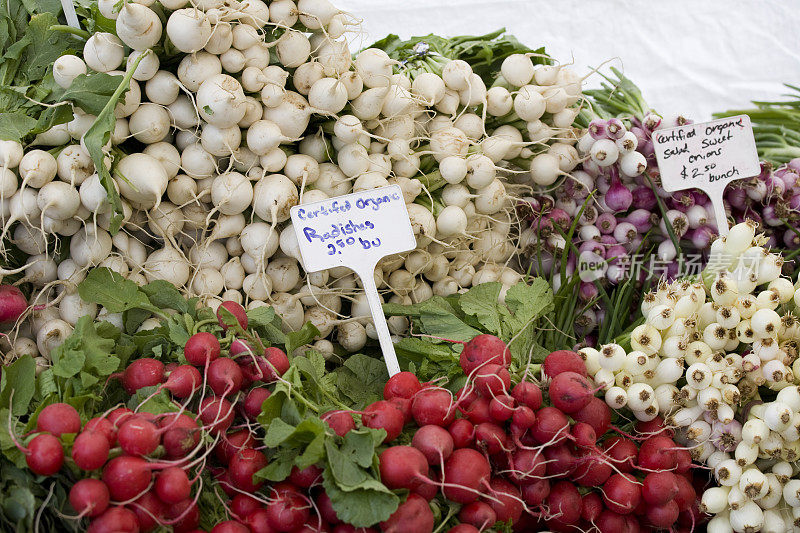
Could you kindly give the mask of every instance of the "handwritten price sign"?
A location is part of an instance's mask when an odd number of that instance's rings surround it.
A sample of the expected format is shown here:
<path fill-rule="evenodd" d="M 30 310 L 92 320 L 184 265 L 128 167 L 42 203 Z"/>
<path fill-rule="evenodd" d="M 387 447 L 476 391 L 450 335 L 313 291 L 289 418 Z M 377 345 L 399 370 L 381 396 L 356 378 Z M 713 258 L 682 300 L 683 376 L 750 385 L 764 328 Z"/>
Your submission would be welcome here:
<path fill-rule="evenodd" d="M 729 229 L 723 201 L 724 188 L 732 181 L 754 176 L 760 173 L 760 166 L 750 119 L 746 114 L 703 123 L 690 124 L 669 129 L 656 130 L 652 136 L 663 188 L 669 192 L 694 188 L 703 190 L 710 198 L 714 207 L 719 234 L 727 234 Z"/>
<path fill-rule="evenodd" d="M 361 279 L 390 376 L 400 371 L 374 280 L 374 270 L 379 260 L 386 256 L 415 249 L 416 242 L 400 186 L 394 185 L 296 206 L 291 209 L 290 213 L 298 241 L 304 267 L 307 272 L 314 272 L 340 266 L 352 269 Z"/>

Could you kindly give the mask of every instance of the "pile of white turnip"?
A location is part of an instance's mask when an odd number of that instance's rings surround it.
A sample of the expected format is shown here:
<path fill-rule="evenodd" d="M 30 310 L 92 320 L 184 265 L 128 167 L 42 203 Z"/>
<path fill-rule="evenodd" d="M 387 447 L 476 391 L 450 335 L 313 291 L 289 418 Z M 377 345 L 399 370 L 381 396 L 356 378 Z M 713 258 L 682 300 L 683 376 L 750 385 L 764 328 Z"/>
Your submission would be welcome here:
<path fill-rule="evenodd" d="M 82 302 L 74 289 L 91 267 L 105 266 L 140 284 L 161 278 L 214 306 L 227 299 L 251 307 L 273 305 L 288 332 L 310 320 L 320 331 L 316 348 L 331 355 L 333 340 L 352 353 L 376 336 L 359 280 L 344 267 L 306 275 L 288 212 L 291 206 L 392 184 L 402 187 L 417 242 L 417 250 L 383 260 L 374 276 L 386 302 L 410 303 L 451 294 L 483 282 L 500 281 L 507 287 L 520 279 L 517 257 L 520 225 L 515 198 L 528 196 L 533 185 L 551 186 L 579 163 L 572 124 L 581 100 L 581 81 L 568 66 L 535 65 L 526 54 L 508 56 L 496 80 L 482 80 L 465 61 L 451 60 L 441 71 L 411 77 L 381 49 L 368 49 L 351 56 L 347 36 L 359 34 L 353 19 L 324 0 L 222 2 L 210 0 L 194 6 L 180 0 L 160 4 L 167 19 L 164 25 L 150 2 L 132 3 L 97 2 L 101 13 L 116 23 L 116 33 L 95 33 L 85 41 L 81 54 L 61 56 L 52 67 L 56 83 L 67 89 L 78 76 L 97 71 L 120 76 L 136 65 L 129 88 L 114 109 L 115 123 L 104 152 L 124 213 L 121 231 L 111 235 L 113 206 L 84 141 L 96 118 L 74 105 L 74 119 L 39 135 L 31 144 L 0 140 L 0 212 L 3 255 L 16 248 L 28 257 L 22 268 L 1 270 L 0 275 L 22 274 L 15 284 L 33 287 L 24 323 L 16 323 L 14 352 L 48 356 L 50 349 L 64 338 L 80 316 L 91 315 L 121 324 L 121 316 Z M 391 333 L 402 334 L 409 325 L 403 317 L 391 318 Z M 177 51 L 167 59 L 163 50 Z"/>

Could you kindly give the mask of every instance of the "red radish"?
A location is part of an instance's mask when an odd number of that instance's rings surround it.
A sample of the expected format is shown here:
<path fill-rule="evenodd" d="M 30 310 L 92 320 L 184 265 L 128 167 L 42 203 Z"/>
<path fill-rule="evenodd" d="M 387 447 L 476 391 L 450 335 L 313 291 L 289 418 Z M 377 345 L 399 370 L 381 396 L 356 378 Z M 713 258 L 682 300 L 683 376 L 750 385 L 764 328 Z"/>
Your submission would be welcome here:
<path fill-rule="evenodd" d="M 664 419 L 660 416 L 656 416 L 653 420 L 647 421 L 637 421 L 634 427 L 635 427 L 637 434 L 641 435 L 645 437 L 658 436 L 662 435 L 673 439 L 674 433 L 672 429 L 665 427 Z"/>
<path fill-rule="evenodd" d="M 625 531 L 627 527 L 626 524 L 625 517 L 612 511 L 605 509 L 600 514 L 595 524 L 601 533 L 617 533 Z"/>
<path fill-rule="evenodd" d="M 128 394 L 132 395 L 141 388 L 160 385 L 165 379 L 165 367 L 162 362 L 152 358 L 141 358 L 130 363 L 121 376 L 122 383 L 123 387 Z"/>
<path fill-rule="evenodd" d="M 243 414 L 248 420 L 253 421 L 261 414 L 263 402 L 272 394 L 267 388 L 258 387 L 249 390 L 244 399 L 242 405 Z"/>
<path fill-rule="evenodd" d="M 231 343 L 229 350 L 230 356 L 234 358 L 239 355 L 244 354 L 253 354 L 253 348 L 250 343 L 244 340 L 240 339 L 234 339 Z"/>
<path fill-rule="evenodd" d="M 328 495 L 323 491 L 318 494 L 316 498 L 316 502 L 321 518 L 327 522 L 334 525 L 340 523 L 341 521 L 336 514 L 333 508 L 333 505 Z"/>
<path fill-rule="evenodd" d="M 534 507 L 539 505 L 546 500 L 550 492 L 550 482 L 546 479 L 542 479 L 522 485 L 522 498 L 529 507 Z"/>
<path fill-rule="evenodd" d="M 408 497 L 388 519 L 380 524 L 383 533 L 432 533 L 434 526 L 434 515 L 427 501 L 417 494 L 411 493 Z"/>
<path fill-rule="evenodd" d="M 362 424 L 366 427 L 377 429 L 384 429 L 387 433 L 383 443 L 389 443 L 398 437 L 402 431 L 404 423 L 404 419 L 402 414 L 391 402 L 381 400 L 373 403 L 366 407 L 362 414 Z"/>
<path fill-rule="evenodd" d="M 422 387 L 418 379 L 413 373 L 404 371 L 396 374 L 389 379 L 385 385 L 383 394 L 386 401 L 396 397 L 408 399 L 412 399 L 416 393 L 420 391 Z"/>
<path fill-rule="evenodd" d="M 553 445 L 546 447 L 543 452 L 546 460 L 546 469 L 548 476 L 557 477 L 565 477 L 572 473 L 578 465 L 578 459 L 573 453 L 567 443 L 560 443 L 562 444 Z"/>
<path fill-rule="evenodd" d="M 186 343 L 184 347 L 184 355 L 188 363 L 195 366 L 204 366 L 219 357 L 221 349 L 219 341 L 215 335 L 207 332 L 198 332 L 191 336 Z"/>
<path fill-rule="evenodd" d="M 221 522 L 216 525 L 211 529 L 211 533 L 251 533 L 250 528 L 242 523 L 232 520 Z"/>
<path fill-rule="evenodd" d="M 246 494 L 240 493 L 236 493 L 230 503 L 230 507 L 233 514 L 241 519 L 247 516 L 251 513 L 259 509 L 264 509 L 264 504 L 255 498 Z"/>
<path fill-rule="evenodd" d="M 585 407 L 591 400 L 595 392 L 588 380 L 583 376 L 574 372 L 562 372 L 554 377 L 551 382 L 549 388 L 549 393 L 552 405 L 567 414 L 576 413 Z"/>
<path fill-rule="evenodd" d="M 531 427 L 535 422 L 536 416 L 533 410 L 528 407 L 523 405 L 515 408 L 512 418 L 512 425 L 522 430 L 525 430 Z"/>
<path fill-rule="evenodd" d="M 91 518 L 95 517 L 103 513 L 108 507 L 110 499 L 108 488 L 102 481 L 90 478 L 78 480 L 71 488 L 69 494 L 69 500 L 71 505 L 77 512 L 83 516 Z"/>
<path fill-rule="evenodd" d="M 311 465 L 301 470 L 296 466 L 293 467 L 288 479 L 293 484 L 301 488 L 308 489 L 317 484 L 321 483 L 323 470 L 319 467 L 315 465 Z"/>
<path fill-rule="evenodd" d="M 602 447 L 612 463 L 618 471 L 625 473 L 631 472 L 635 468 L 639 451 L 635 443 L 628 439 L 620 436 L 614 436 L 607 439 L 603 442 Z"/>
<path fill-rule="evenodd" d="M 238 364 L 231 359 L 224 357 L 220 357 L 211 362 L 208 366 L 207 375 L 208 384 L 216 396 L 224 396 L 236 394 L 241 388 L 244 377 L 241 369 Z"/>
<path fill-rule="evenodd" d="M 225 435 L 221 438 L 215 449 L 215 453 L 218 460 L 223 464 L 227 466 L 235 453 L 243 449 L 255 448 L 255 439 L 249 429 L 241 429 Z"/>
<path fill-rule="evenodd" d="M 264 356 L 258 356 L 248 355 L 244 356 L 241 365 L 242 370 L 245 376 L 252 381 L 261 381 L 267 383 L 271 383 L 275 381 L 287 371 L 290 365 L 288 358 L 284 352 L 278 348 L 274 347 L 266 348 Z"/>
<path fill-rule="evenodd" d="M 354 526 L 347 524 L 339 524 L 333 529 L 333 533 L 378 533 L 377 529 L 371 528 L 357 528 Z"/>
<path fill-rule="evenodd" d="M 647 439 L 641 444 L 638 454 L 638 462 L 639 468 L 649 471 L 658 470 L 671 470 L 675 468 L 677 464 L 677 459 L 675 451 L 676 444 L 669 438 L 665 436 L 655 436 Z"/>
<path fill-rule="evenodd" d="M 669 528 L 677 522 L 679 515 L 679 511 L 678 504 L 674 501 L 668 501 L 664 503 L 656 505 L 648 505 L 646 511 L 646 517 L 648 522 L 653 526 L 660 529 L 663 528 Z"/>
<path fill-rule="evenodd" d="M 456 448 L 465 448 L 471 446 L 474 441 L 474 425 L 469 420 L 463 419 L 456 419 L 449 425 L 448 430 L 453 440 L 454 446 Z"/>
<path fill-rule="evenodd" d="M 542 373 L 548 377 L 552 378 L 564 372 L 572 372 L 577 373 L 583 376 L 587 376 L 587 371 L 584 360 L 578 353 L 567 350 L 557 350 L 546 356 L 542 366 Z"/>
<path fill-rule="evenodd" d="M 634 477 L 629 474 L 614 474 L 604 483 L 602 489 L 603 495 L 603 499 L 607 508 L 619 514 L 630 514 L 639 504 L 641 500 L 641 491 L 640 486 Z"/>
<path fill-rule="evenodd" d="M 480 533 L 479 529 L 472 525 L 463 523 L 455 526 L 446 531 L 448 533 Z"/>
<path fill-rule="evenodd" d="M 516 523 L 520 518 L 524 510 L 522 503 L 520 490 L 513 484 L 501 478 L 493 478 L 489 484 L 489 491 L 491 499 L 487 498 L 487 502 L 495 512 L 498 521 Z"/>
<path fill-rule="evenodd" d="M 575 469 L 572 474 L 571 478 L 580 485 L 587 487 L 600 486 L 613 474 L 613 470 L 607 459 L 601 455 L 601 453 L 595 450 L 591 450 L 585 455 L 579 458 Z"/>
<path fill-rule="evenodd" d="M 425 457 L 429 465 L 438 465 L 448 458 L 453 451 L 454 447 L 454 442 L 450 433 L 445 429 L 436 425 L 427 425 L 418 429 L 412 439 L 412 446 L 421 451 Z"/>
<path fill-rule="evenodd" d="M 684 474 L 690 471 L 692 467 L 692 461 L 691 452 L 686 449 L 675 449 L 676 459 L 676 463 L 675 474 Z"/>
<path fill-rule="evenodd" d="M 112 500 L 119 501 L 127 501 L 145 491 L 151 480 L 151 465 L 141 457 L 123 456 L 112 458 L 105 466 L 102 473 L 102 480 L 108 487 Z"/>
<path fill-rule="evenodd" d="M 188 498 L 191 493 L 191 483 L 186 473 L 183 469 L 176 467 L 170 467 L 164 469 L 157 475 L 154 488 L 159 499 L 164 502 L 170 504 L 178 503 Z"/>
<path fill-rule="evenodd" d="M 466 386 L 459 389 L 456 395 L 456 404 L 459 406 L 465 406 L 470 404 L 474 401 L 481 397 L 479 393 L 475 387 L 470 385 L 471 386 Z"/>
<path fill-rule="evenodd" d="M 442 488 L 446 498 L 457 503 L 469 503 L 478 499 L 478 490 L 488 482 L 491 470 L 488 460 L 479 452 L 470 448 L 462 448 L 454 451 L 445 464 L 443 481 L 446 485 Z"/>
<path fill-rule="evenodd" d="M 383 451 L 380 455 L 380 473 L 382 482 L 390 489 L 408 489 L 413 491 L 420 485 L 427 482 L 428 463 L 424 454 L 416 448 L 409 446 L 392 446 Z"/>
<path fill-rule="evenodd" d="M 580 519 L 580 515 L 582 506 L 581 496 L 574 484 L 567 481 L 558 481 L 551 486 L 549 495 L 546 500 L 546 504 L 549 510 L 549 515 L 554 516 L 552 521 L 558 524 L 568 525 L 577 524 Z"/>
<path fill-rule="evenodd" d="M 581 518 L 589 523 L 593 523 L 598 519 L 604 508 L 602 498 L 597 492 L 590 492 L 583 495 L 582 499 Z"/>
<path fill-rule="evenodd" d="M 186 399 L 202 386 L 202 376 L 196 367 L 189 365 L 181 365 L 173 368 L 162 387 L 169 390 L 174 397 L 181 399 Z"/>
<path fill-rule="evenodd" d="M 661 505 L 675 498 L 679 491 L 679 487 L 676 475 L 669 471 L 660 471 L 647 474 L 643 481 L 642 492 L 642 497 L 647 504 L 654 505 Z"/>
<path fill-rule="evenodd" d="M 431 484 L 424 484 L 424 483 L 417 486 L 413 491 L 414 493 L 419 495 L 426 499 L 426 501 L 431 501 L 438 495 L 439 491 L 439 485 Z M 430 479 L 433 481 L 438 481 L 436 478 L 435 472 L 429 472 Z"/>
<path fill-rule="evenodd" d="M 611 422 L 611 410 L 608 406 L 605 401 L 600 398 L 593 396 L 585 407 L 570 415 L 577 422 L 582 422 L 592 426 L 596 435 L 604 435 L 609 429 Z"/>
<path fill-rule="evenodd" d="M 130 409 L 121 407 L 111 411 L 107 416 L 107 418 L 111 423 L 115 429 L 118 429 L 121 425 L 125 421 L 136 414 Z"/>
<path fill-rule="evenodd" d="M 58 438 L 63 434 L 78 433 L 81 428 L 81 420 L 78 411 L 70 405 L 65 403 L 53 403 L 43 408 L 37 419 L 37 431 L 42 432 L 47 432 Z"/>
<path fill-rule="evenodd" d="M 248 320 L 245 309 L 239 304 L 233 301 L 223 301 L 218 308 L 216 314 L 219 324 L 226 332 L 229 327 L 228 323 L 232 319 L 225 311 L 233 315 L 233 316 L 242 329 L 246 330 L 248 326 Z"/>
<path fill-rule="evenodd" d="M 78 468 L 87 471 L 91 471 L 101 468 L 107 461 L 110 449 L 109 441 L 105 435 L 99 432 L 85 430 L 78 434 L 73 444 L 72 451 L 72 458 Z"/>
<path fill-rule="evenodd" d="M 687 478 L 682 475 L 676 475 L 676 479 L 678 486 L 678 492 L 674 499 L 674 501 L 678 506 L 679 511 L 685 511 L 691 508 L 697 499 L 697 494 L 694 488 Z"/>
<path fill-rule="evenodd" d="M 490 455 L 494 455 L 509 449 L 508 441 L 508 437 L 502 427 L 490 422 L 487 422 L 476 425 L 475 430 L 475 436 L 476 446 L 480 449 L 484 450 Z"/>
<path fill-rule="evenodd" d="M 188 532 L 192 532 L 199 526 L 200 518 L 199 510 L 195 502 L 191 498 L 179 503 L 168 507 L 166 513 L 172 526 L 174 533 Z"/>
<path fill-rule="evenodd" d="M 479 368 L 474 375 L 475 388 L 485 397 L 490 399 L 502 394 L 507 394 L 510 390 L 511 381 L 509 372 L 505 367 L 495 364 L 488 364 Z"/>
<path fill-rule="evenodd" d="M 148 455 L 154 452 L 160 443 L 160 434 L 156 425 L 138 416 L 136 416 L 123 423 L 118 432 L 118 437 L 119 445 L 126 454 L 139 456 Z"/>
<path fill-rule="evenodd" d="M 200 432 L 199 428 L 191 429 L 180 427 L 172 427 L 164 432 L 162 438 L 162 442 L 168 458 L 173 459 L 184 457 L 198 445 L 200 440 Z"/>
<path fill-rule="evenodd" d="M 155 530 L 159 523 L 165 521 L 167 507 L 152 490 L 144 493 L 131 504 L 131 508 L 136 516 L 140 531 L 146 532 Z"/>
<path fill-rule="evenodd" d="M 404 425 L 410 423 L 413 419 L 412 411 L 411 410 L 412 400 L 404 398 L 396 397 L 388 401 L 403 414 L 404 420 Z"/>
<path fill-rule="evenodd" d="M 111 447 L 115 446 L 117 439 L 117 430 L 108 418 L 96 417 L 87 422 L 84 426 L 83 431 L 91 431 L 99 433 L 106 437 Z"/>
<path fill-rule="evenodd" d="M 302 494 L 295 489 L 285 488 L 277 488 L 273 485 L 273 495 L 270 502 L 266 507 L 269 523 L 275 530 L 287 532 L 294 531 L 300 528 L 310 518 L 310 504 Z"/>
<path fill-rule="evenodd" d="M 571 431 L 572 436 L 576 445 L 582 447 L 594 447 L 597 441 L 596 434 L 592 426 L 585 423 L 579 422 L 572 426 Z"/>
<path fill-rule="evenodd" d="M 521 483 L 531 483 L 544 478 L 546 473 L 546 460 L 542 451 L 523 448 L 518 448 L 512 453 L 509 467 L 512 479 Z"/>
<path fill-rule="evenodd" d="M 327 423 L 338 436 L 343 436 L 348 432 L 356 428 L 354 420 L 350 411 L 329 411 L 322 414 L 320 418 Z"/>
<path fill-rule="evenodd" d="M 497 364 L 507 367 L 511 361 L 511 355 L 505 343 L 496 336 L 487 334 L 482 334 L 475 337 L 465 344 L 460 356 L 460 364 L 465 374 L 470 375 L 477 368 L 486 364 Z"/>
<path fill-rule="evenodd" d="M 139 533 L 139 525 L 135 514 L 130 510 L 124 507 L 119 507 L 115 506 L 109 508 L 101 515 L 93 520 L 87 529 L 87 533 Z"/>
<path fill-rule="evenodd" d="M 212 397 L 206 397 L 201 402 L 199 408 L 199 417 L 205 425 L 207 429 L 213 433 L 223 432 L 227 430 L 233 422 L 235 415 L 232 404 L 226 398 Z"/>
<path fill-rule="evenodd" d="M 536 384 L 526 381 L 522 381 L 514 386 L 511 392 L 511 396 L 516 400 L 519 405 L 526 406 L 535 411 L 541 407 L 542 401 L 542 393 L 540 388 Z"/>
<path fill-rule="evenodd" d="M 53 435 L 45 433 L 41 433 L 36 436 L 29 442 L 27 450 L 20 448 L 25 455 L 27 466 L 35 473 L 39 475 L 48 476 L 54 475 L 61 469 L 64 459 L 64 452 L 60 440 Z"/>
<path fill-rule="evenodd" d="M 564 438 L 569 428 L 569 421 L 562 411 L 554 407 L 545 407 L 540 409 L 536 413 L 536 419 L 530 430 L 531 435 L 539 444 L 554 443 Z"/>
<path fill-rule="evenodd" d="M 27 300 L 21 290 L 15 286 L 9 285 L 0 285 L 0 324 L 4 324 L 16 322 L 22 316 L 26 310 L 28 305 Z"/>
<path fill-rule="evenodd" d="M 267 466 L 268 461 L 265 455 L 259 451 L 247 448 L 237 452 L 233 455 L 229 464 L 228 469 L 230 480 L 233 486 L 238 489 L 247 492 L 254 493 L 264 484 L 264 480 L 256 481 L 252 477 L 259 471 Z"/>
<path fill-rule="evenodd" d="M 260 508 L 250 513 L 244 518 L 243 522 L 249 529 L 249 533 L 272 533 L 275 531 L 269 522 L 269 514 L 266 508 Z"/>
<path fill-rule="evenodd" d="M 483 397 L 479 397 L 465 406 L 460 406 L 459 410 L 474 424 L 493 421 L 489 411 L 490 401 L 488 398 Z"/>
<path fill-rule="evenodd" d="M 483 530 L 493 525 L 497 522 L 497 515 L 490 505 L 482 501 L 475 501 L 462 507 L 458 515 L 458 519 L 462 522 L 477 528 Z"/>
<path fill-rule="evenodd" d="M 489 410 L 490 415 L 496 422 L 503 422 L 512 417 L 515 411 L 514 400 L 510 395 L 497 395 L 490 401 Z"/>
<path fill-rule="evenodd" d="M 455 413 L 450 392 L 442 388 L 427 388 L 418 392 L 414 397 L 412 401 L 411 410 L 412 416 L 419 426 L 434 424 L 434 425 L 445 426 L 449 425 L 455 417 Z"/>

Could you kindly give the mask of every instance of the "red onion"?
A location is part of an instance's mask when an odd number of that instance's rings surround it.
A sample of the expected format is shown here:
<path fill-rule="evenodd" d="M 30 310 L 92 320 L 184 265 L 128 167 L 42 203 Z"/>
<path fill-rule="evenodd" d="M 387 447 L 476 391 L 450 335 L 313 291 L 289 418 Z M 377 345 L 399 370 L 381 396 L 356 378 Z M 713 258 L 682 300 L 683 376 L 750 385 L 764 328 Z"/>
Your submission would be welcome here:
<path fill-rule="evenodd" d="M 783 241 L 786 246 L 793 249 L 797 249 L 800 245 L 800 235 L 793 229 L 787 229 L 783 235 Z"/>
<path fill-rule="evenodd" d="M 620 182 L 618 178 L 612 180 L 611 186 L 605 195 L 604 199 L 606 204 L 612 211 L 616 212 L 627 211 L 631 206 L 633 199 L 631 191 Z"/>
<path fill-rule="evenodd" d="M 617 226 L 614 231 L 614 237 L 618 243 L 627 243 L 631 242 L 636 238 L 638 234 L 637 229 L 632 223 L 628 222 L 619 222 Z"/>
<path fill-rule="evenodd" d="M 590 205 L 586 205 L 583 209 L 583 211 L 579 219 L 579 223 L 585 225 L 589 225 L 594 224 L 597 218 L 598 214 L 597 209 Z"/>
<path fill-rule="evenodd" d="M 598 290 L 595 284 L 591 282 L 581 282 L 579 289 L 579 297 L 584 301 L 589 301 L 597 298 L 598 294 Z"/>
<path fill-rule="evenodd" d="M 627 250 L 623 246 L 619 245 L 614 245 L 609 247 L 606 251 L 605 255 L 605 259 L 609 261 L 609 264 L 615 264 L 619 263 L 624 260 L 627 256 Z"/>
<path fill-rule="evenodd" d="M 652 226 L 652 219 L 653 213 L 643 208 L 638 208 L 627 215 L 624 221 L 632 224 L 639 233 L 646 233 Z"/>
<path fill-rule="evenodd" d="M 762 211 L 763 222 L 768 225 L 773 227 L 780 226 L 784 223 L 782 221 L 776 214 L 776 209 L 774 205 L 770 204 L 763 206 Z"/>
<path fill-rule="evenodd" d="M 738 209 L 745 209 L 747 205 L 747 194 L 746 190 L 742 187 L 729 187 L 725 192 L 725 199 L 729 205 Z"/>
<path fill-rule="evenodd" d="M 699 250 L 704 250 L 709 248 L 713 239 L 717 236 L 715 231 L 707 226 L 702 226 L 687 233 L 687 236 L 690 240 L 695 248 Z"/>
<path fill-rule="evenodd" d="M 551 221 L 553 225 L 559 227 L 563 229 L 567 229 L 571 224 L 571 219 L 570 215 L 563 210 L 558 208 L 554 208 L 548 213 L 547 218 Z"/>
<path fill-rule="evenodd" d="M 592 240 L 582 242 L 578 248 L 579 253 L 591 252 L 603 257 L 605 252 L 605 248 L 602 243 Z"/>
<path fill-rule="evenodd" d="M 800 174 L 800 158 L 794 158 L 787 163 L 787 167 L 799 174 Z"/>
<path fill-rule="evenodd" d="M 662 120 L 661 116 L 654 113 L 650 113 L 642 119 L 642 124 L 647 132 L 651 133 L 657 129 L 661 124 Z"/>
<path fill-rule="evenodd" d="M 632 191 L 632 206 L 636 209 L 645 209 L 650 211 L 654 210 L 657 205 L 656 197 L 652 190 L 649 186 L 639 186 Z"/>
<path fill-rule="evenodd" d="M 725 425 L 717 419 L 712 422 L 712 429 L 709 440 L 718 449 L 724 452 L 730 452 L 734 451 L 739 443 L 742 439 L 742 425 L 739 421 L 734 420 Z"/>
<path fill-rule="evenodd" d="M 591 121 L 588 127 L 588 131 L 592 138 L 597 139 L 602 139 L 607 137 L 606 132 L 606 122 L 602 120 L 596 119 Z"/>
<path fill-rule="evenodd" d="M 580 227 L 578 231 L 580 240 L 583 241 L 591 241 L 591 240 L 599 242 L 601 237 L 601 232 L 596 226 L 592 225 L 585 225 Z"/>
<path fill-rule="evenodd" d="M 617 220 L 613 214 L 606 212 L 599 215 L 594 225 L 599 229 L 601 233 L 605 235 L 609 234 L 613 232 L 617 224 Z"/>
<path fill-rule="evenodd" d="M 600 243 L 607 246 L 612 246 L 618 244 L 618 240 L 613 236 L 611 235 L 602 235 L 601 238 Z"/>
<path fill-rule="evenodd" d="M 627 129 L 622 121 L 616 118 L 611 118 L 606 121 L 606 133 L 608 137 L 615 140 L 622 138 L 627 131 Z"/>

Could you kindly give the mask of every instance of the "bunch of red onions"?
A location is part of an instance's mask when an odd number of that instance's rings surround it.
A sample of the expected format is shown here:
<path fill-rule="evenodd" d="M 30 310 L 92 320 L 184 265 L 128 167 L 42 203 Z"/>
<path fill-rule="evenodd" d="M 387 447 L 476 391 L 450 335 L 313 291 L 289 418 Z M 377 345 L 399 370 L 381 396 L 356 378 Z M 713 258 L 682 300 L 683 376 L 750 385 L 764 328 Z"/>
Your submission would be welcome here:
<path fill-rule="evenodd" d="M 627 125 L 618 118 L 592 121 L 576 147 L 585 160 L 556 189 L 527 198 L 519 207 L 531 224 L 523 235 L 531 260 L 531 270 L 540 275 L 552 275 L 557 290 L 562 281 L 558 270 L 563 254 L 567 254 L 567 277 L 581 271 L 581 262 L 586 256 L 605 261 L 599 275 L 581 281 L 579 295 L 585 303 L 598 297 L 597 282 L 614 286 L 634 275 L 641 280 L 697 274 L 704 264 L 711 243 L 718 234 L 711 201 L 701 190 L 688 190 L 671 193 L 662 189 L 652 141 L 654 130 L 689 123 L 682 117 L 666 119 L 652 113 L 640 119 L 632 118 Z M 726 190 L 725 201 L 729 219 L 735 224 L 751 218 L 761 223 L 772 247 L 800 248 L 800 158 L 774 170 L 767 162 L 758 176 L 734 182 Z M 587 309 L 588 316 L 582 321 L 588 334 L 602 318 L 602 311 Z M 569 244 L 564 237 L 577 217 L 578 224 Z M 653 255 L 646 255 L 649 249 L 655 249 Z"/>

